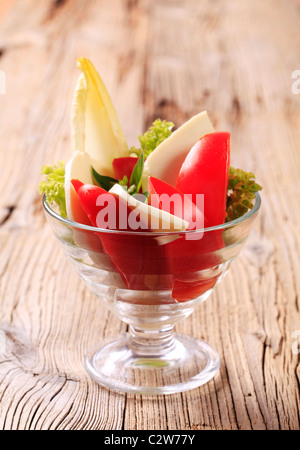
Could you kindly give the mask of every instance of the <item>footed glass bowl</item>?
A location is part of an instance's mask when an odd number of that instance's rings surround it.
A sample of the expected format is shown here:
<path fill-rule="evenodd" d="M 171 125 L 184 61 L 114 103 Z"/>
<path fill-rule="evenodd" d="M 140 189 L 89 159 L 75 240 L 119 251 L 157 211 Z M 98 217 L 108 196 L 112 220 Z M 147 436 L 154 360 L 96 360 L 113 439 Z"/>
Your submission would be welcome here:
<path fill-rule="evenodd" d="M 128 325 L 128 332 L 100 344 L 85 357 L 86 370 L 95 381 L 108 388 L 122 392 L 148 394 L 165 394 L 181 392 L 197 387 L 207 382 L 217 373 L 220 363 L 218 352 L 201 340 L 191 336 L 179 335 L 174 332 L 174 327 L 177 322 L 187 317 L 194 311 L 195 307 L 207 299 L 216 285 L 220 282 L 241 250 L 252 227 L 261 205 L 261 196 L 257 193 L 253 209 L 242 217 L 228 223 L 202 230 L 179 232 L 137 232 L 102 229 L 88 226 L 65 219 L 51 208 L 44 197 L 43 204 L 47 219 L 66 256 L 76 269 L 79 275 L 95 295 L 102 300 L 117 317 Z"/>

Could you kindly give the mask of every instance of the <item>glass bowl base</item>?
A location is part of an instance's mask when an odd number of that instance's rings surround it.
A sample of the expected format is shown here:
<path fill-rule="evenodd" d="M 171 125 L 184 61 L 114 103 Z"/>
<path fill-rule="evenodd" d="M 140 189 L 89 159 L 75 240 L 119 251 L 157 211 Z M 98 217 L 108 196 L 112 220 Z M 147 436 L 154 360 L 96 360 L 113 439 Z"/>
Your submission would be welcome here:
<path fill-rule="evenodd" d="M 103 342 L 101 348 L 87 355 L 85 359 L 85 367 L 91 377 L 102 386 L 117 391 L 136 394 L 171 394 L 186 391 L 202 385 L 209 381 L 218 372 L 220 365 L 220 361 L 218 353 L 204 341 L 190 336 L 175 334 L 171 347 L 164 354 L 152 352 L 151 357 L 145 350 L 143 354 L 137 351 L 131 344 L 131 337 L 128 332 L 118 337 Z"/>

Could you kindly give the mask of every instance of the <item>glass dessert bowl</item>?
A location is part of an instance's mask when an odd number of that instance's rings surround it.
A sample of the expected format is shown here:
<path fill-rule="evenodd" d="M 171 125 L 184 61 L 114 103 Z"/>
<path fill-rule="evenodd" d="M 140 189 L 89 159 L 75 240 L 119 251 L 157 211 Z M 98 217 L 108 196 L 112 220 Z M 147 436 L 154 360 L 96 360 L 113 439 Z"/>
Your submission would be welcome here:
<path fill-rule="evenodd" d="M 102 229 L 81 224 L 61 217 L 47 202 L 44 195 L 43 204 L 47 219 L 67 258 L 76 269 L 79 275 L 94 294 L 106 303 L 108 307 L 117 317 L 128 325 L 128 332 L 102 343 L 85 356 L 85 367 L 90 376 L 101 385 L 114 390 L 131 393 L 152 394 L 169 394 L 188 390 L 199 386 L 209 381 L 218 372 L 220 361 L 217 351 L 201 340 L 191 336 L 179 335 L 174 331 L 175 324 L 190 315 L 198 305 L 207 299 L 215 287 L 223 278 L 242 248 L 257 216 L 261 203 L 260 195 L 256 193 L 255 203 L 252 209 L 242 217 L 224 224 L 200 230 L 177 232 L 139 232 Z"/>

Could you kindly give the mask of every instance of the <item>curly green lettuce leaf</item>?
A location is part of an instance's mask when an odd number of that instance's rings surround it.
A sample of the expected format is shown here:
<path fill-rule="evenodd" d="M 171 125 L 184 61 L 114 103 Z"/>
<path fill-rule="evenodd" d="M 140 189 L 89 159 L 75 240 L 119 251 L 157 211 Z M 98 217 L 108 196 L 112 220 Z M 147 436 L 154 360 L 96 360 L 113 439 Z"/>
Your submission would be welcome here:
<path fill-rule="evenodd" d="M 139 135 L 138 138 L 142 148 L 131 147 L 130 150 L 131 153 L 135 153 L 138 157 L 142 152 L 146 159 L 152 151 L 162 142 L 168 137 L 170 136 L 175 125 L 171 122 L 165 121 L 167 120 L 162 120 L 158 118 L 153 123 L 150 127 L 143 135 Z"/>
<path fill-rule="evenodd" d="M 247 172 L 241 169 L 236 169 L 230 166 L 229 171 L 228 189 L 227 202 L 227 207 L 226 211 L 227 213 L 226 222 L 236 219 L 240 217 L 250 210 L 253 206 L 253 201 L 255 197 L 255 193 L 263 189 L 255 180 L 255 175 L 251 172 Z"/>
<path fill-rule="evenodd" d="M 65 164 L 63 161 L 59 161 L 57 165 L 44 165 L 41 170 L 41 174 L 45 175 L 45 179 L 40 182 L 39 185 L 38 190 L 40 194 L 45 194 L 46 196 L 47 202 L 51 205 L 55 203 L 57 204 L 61 216 L 67 218 L 66 206 L 65 195 Z"/>

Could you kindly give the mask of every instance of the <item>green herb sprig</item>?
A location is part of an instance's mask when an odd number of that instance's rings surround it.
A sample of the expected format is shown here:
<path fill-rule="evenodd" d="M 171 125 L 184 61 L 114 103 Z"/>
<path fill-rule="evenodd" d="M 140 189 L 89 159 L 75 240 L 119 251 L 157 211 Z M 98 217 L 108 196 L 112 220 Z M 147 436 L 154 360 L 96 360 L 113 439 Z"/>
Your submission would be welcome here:
<path fill-rule="evenodd" d="M 100 174 L 92 167 L 92 174 L 94 179 L 99 186 L 103 189 L 107 191 L 109 191 L 113 186 L 119 182 L 119 181 L 111 177 L 102 175 Z"/>
<path fill-rule="evenodd" d="M 251 172 L 247 172 L 241 169 L 236 169 L 230 166 L 229 171 L 228 187 L 227 202 L 226 211 L 227 213 L 226 222 L 228 222 L 238 218 L 245 214 L 249 209 L 252 209 L 253 205 L 253 200 L 255 197 L 256 192 L 261 191 L 262 187 L 255 181 L 255 175 Z"/>
<path fill-rule="evenodd" d="M 136 196 L 140 194 L 140 192 L 144 167 L 144 157 L 143 153 L 141 153 L 135 165 L 130 178 L 129 183 L 126 174 L 121 181 L 114 178 L 108 176 L 104 176 L 100 174 L 93 168 L 92 169 L 93 178 L 98 185 L 107 191 L 109 191 L 115 184 L 119 184 L 131 195 Z M 148 192 L 142 193 L 147 200 L 148 197 Z"/>

